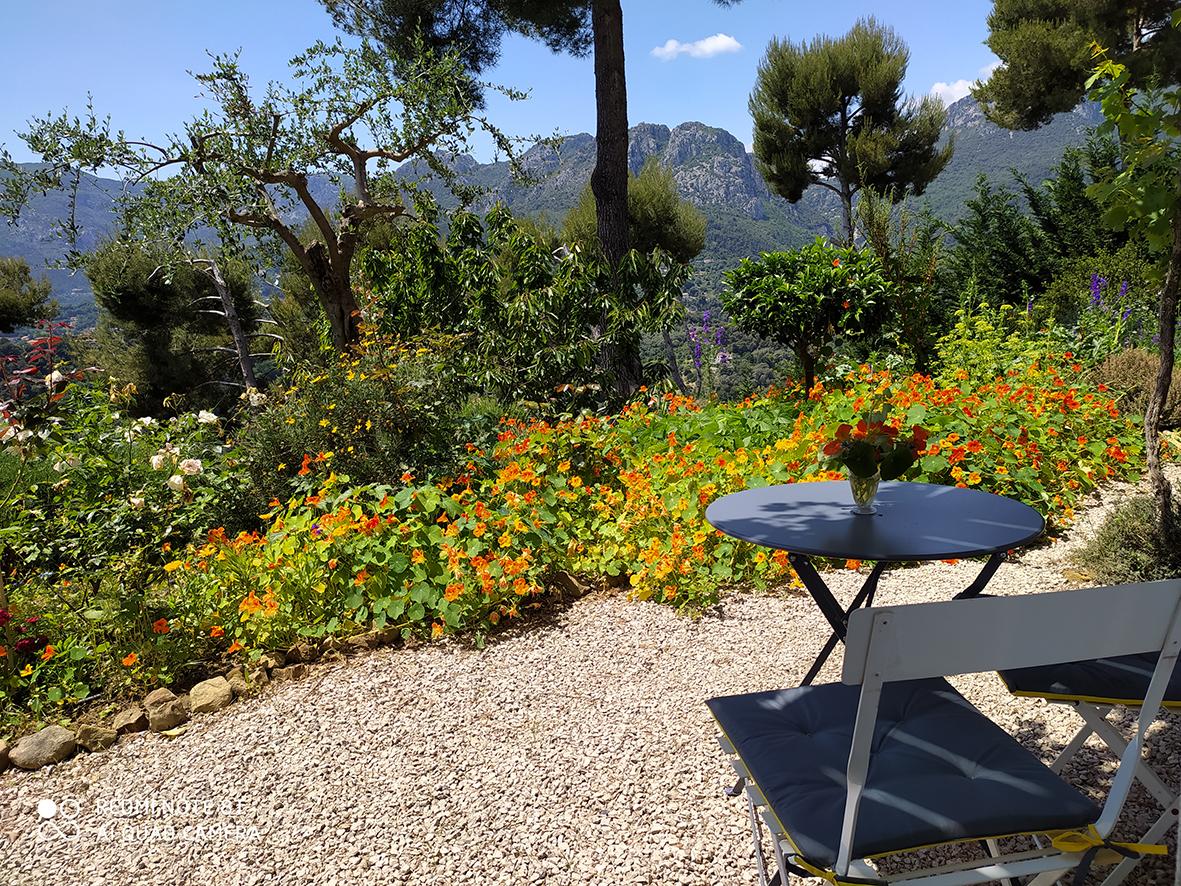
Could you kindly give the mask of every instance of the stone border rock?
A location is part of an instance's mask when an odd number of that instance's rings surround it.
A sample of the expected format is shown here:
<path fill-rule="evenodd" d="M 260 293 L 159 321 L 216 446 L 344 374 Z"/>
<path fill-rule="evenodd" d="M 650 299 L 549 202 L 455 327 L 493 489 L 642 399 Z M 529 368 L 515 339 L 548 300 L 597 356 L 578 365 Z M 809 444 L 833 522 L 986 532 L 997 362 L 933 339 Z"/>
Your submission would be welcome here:
<path fill-rule="evenodd" d="M 302 640 L 284 651 L 266 652 L 249 669 L 237 665 L 224 673 L 196 683 L 186 694 L 178 695 L 166 687 L 155 688 L 141 702 L 123 708 L 112 717 L 109 724 L 93 723 L 79 724 L 75 731 L 59 725 L 49 725 L 36 732 L 25 735 L 11 743 L 0 740 L 0 774 L 9 769 L 33 770 L 61 763 L 80 750 L 100 754 L 125 736 L 146 731 L 175 736 L 193 714 L 211 713 L 223 709 L 237 699 L 258 691 L 271 682 L 304 679 L 310 672 L 313 664 L 345 661 L 345 653 L 359 653 L 401 641 L 401 633 L 392 627 L 380 630 L 372 630 L 346 638 L 329 637 L 314 645 Z"/>

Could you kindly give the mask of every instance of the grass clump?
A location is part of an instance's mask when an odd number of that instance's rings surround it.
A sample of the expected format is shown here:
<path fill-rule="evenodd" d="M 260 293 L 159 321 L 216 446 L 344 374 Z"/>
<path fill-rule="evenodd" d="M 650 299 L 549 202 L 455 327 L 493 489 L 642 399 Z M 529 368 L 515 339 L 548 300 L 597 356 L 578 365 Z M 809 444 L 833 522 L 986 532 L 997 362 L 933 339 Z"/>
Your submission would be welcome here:
<path fill-rule="evenodd" d="M 1079 553 L 1079 562 L 1090 574 L 1103 583 L 1128 583 L 1173 578 L 1181 575 L 1181 547 L 1176 540 L 1170 541 L 1162 538 L 1155 525 L 1155 501 L 1149 496 L 1136 496 L 1120 504 L 1106 517 L 1095 535 Z"/>

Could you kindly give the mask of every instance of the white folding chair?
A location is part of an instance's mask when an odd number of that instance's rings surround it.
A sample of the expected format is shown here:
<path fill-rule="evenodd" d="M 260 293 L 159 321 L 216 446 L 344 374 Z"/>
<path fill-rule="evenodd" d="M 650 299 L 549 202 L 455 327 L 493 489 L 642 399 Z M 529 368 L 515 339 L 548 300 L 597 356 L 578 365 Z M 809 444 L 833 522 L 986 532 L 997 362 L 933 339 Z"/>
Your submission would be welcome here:
<path fill-rule="evenodd" d="M 1118 757 L 1123 754 L 1128 743 L 1126 737 L 1107 717 L 1113 708 L 1120 707 L 1135 711 L 1141 709 L 1157 664 L 1156 652 L 1005 670 L 998 672 L 1011 693 L 1019 697 L 1040 698 L 1055 704 L 1070 706 L 1079 714 L 1084 723 L 1049 767 L 1060 774 L 1094 733 Z M 1145 843 L 1159 842 L 1177 825 L 1181 799 L 1176 788 L 1171 788 L 1142 760 L 1136 768 L 1136 778 L 1164 809 L 1159 817 L 1139 839 Z M 1174 670 L 1166 687 L 1162 705 L 1165 709 L 1181 707 L 1181 671 Z M 1103 882 L 1103 886 L 1116 886 L 1131 873 L 1135 861 L 1126 859 L 1114 868 Z"/>
<path fill-rule="evenodd" d="M 823 878 L 834 884 L 896 883 L 955 886 L 1030 876 L 1032 886 L 1045 886 L 1076 867 L 1082 878 L 1093 864 L 1111 864 L 1165 851 L 1161 846 L 1116 843 L 1109 839 L 1139 767 L 1145 732 L 1157 714 L 1181 647 L 1181 580 L 1016 597 L 983 598 L 858 610 L 850 616 L 842 683 L 716 698 L 707 702 L 723 731 L 719 739 L 746 790 L 762 884 L 785 884 L 790 873 Z M 1105 804 L 1100 809 L 966 701 L 942 676 L 1141 653 L 1158 653 L 1134 737 L 1127 743 Z M 878 870 L 874 860 L 946 843 L 984 844 L 983 857 L 907 871 Z M 769 879 L 762 856 L 760 820 L 771 830 L 777 871 Z M 1001 854 L 997 840 L 1023 834 L 1041 838 L 1032 849 Z"/>

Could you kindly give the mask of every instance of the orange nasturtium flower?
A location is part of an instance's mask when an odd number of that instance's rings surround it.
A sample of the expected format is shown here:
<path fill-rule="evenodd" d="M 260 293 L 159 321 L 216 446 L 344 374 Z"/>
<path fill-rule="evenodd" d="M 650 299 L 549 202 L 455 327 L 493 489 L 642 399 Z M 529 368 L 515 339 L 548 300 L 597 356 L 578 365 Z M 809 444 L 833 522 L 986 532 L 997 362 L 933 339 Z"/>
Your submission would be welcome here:
<path fill-rule="evenodd" d="M 40 657 L 42 661 L 47 661 L 53 658 L 55 654 L 55 647 L 51 644 L 47 644 Z"/>
<path fill-rule="evenodd" d="M 152 623 L 152 628 L 153 632 L 159 634 L 164 634 L 168 633 L 170 629 L 168 620 L 165 618 L 161 618 Z"/>
<path fill-rule="evenodd" d="M 0 658 L 6 657 L 8 653 L 7 646 L 3 645 L 0 645 Z"/>
<path fill-rule="evenodd" d="M 134 666 L 138 660 L 138 656 L 135 652 L 131 652 L 121 660 L 124 667 L 130 667 Z"/>
<path fill-rule="evenodd" d="M 239 641 L 235 640 L 231 645 L 227 651 L 230 654 L 240 651 L 244 648 Z"/>
<path fill-rule="evenodd" d="M 209 635 L 212 638 L 216 638 L 224 636 L 224 629 L 221 625 L 216 625 L 211 627 Z"/>

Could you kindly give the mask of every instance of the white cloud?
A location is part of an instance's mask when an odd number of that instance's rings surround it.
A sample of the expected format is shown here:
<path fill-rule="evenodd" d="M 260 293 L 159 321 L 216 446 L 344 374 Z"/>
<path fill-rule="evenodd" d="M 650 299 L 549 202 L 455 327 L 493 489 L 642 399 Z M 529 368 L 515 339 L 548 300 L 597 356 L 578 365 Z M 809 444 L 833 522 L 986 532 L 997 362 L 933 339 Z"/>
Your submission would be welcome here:
<path fill-rule="evenodd" d="M 719 33 L 693 42 L 685 43 L 670 38 L 666 43 L 651 50 L 651 55 L 663 61 L 671 61 L 683 54 L 696 58 L 709 58 L 721 54 L 737 52 L 741 50 L 742 46 L 735 38 L 723 33 Z"/>
<path fill-rule="evenodd" d="M 950 105 L 969 94 L 973 81 L 960 79 L 950 83 L 940 81 L 935 83 L 930 89 L 930 93 L 942 100 L 945 106 Z"/>
<path fill-rule="evenodd" d="M 941 81 L 934 83 L 930 90 L 930 94 L 941 99 L 945 106 L 949 105 L 968 95 L 972 87 L 977 81 L 973 80 L 959 79 L 949 83 Z M 998 58 L 978 70 L 978 80 L 987 80 L 995 70 L 1001 66 L 1002 62 Z"/>

